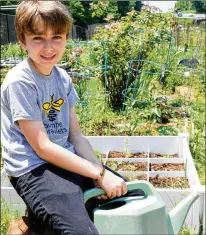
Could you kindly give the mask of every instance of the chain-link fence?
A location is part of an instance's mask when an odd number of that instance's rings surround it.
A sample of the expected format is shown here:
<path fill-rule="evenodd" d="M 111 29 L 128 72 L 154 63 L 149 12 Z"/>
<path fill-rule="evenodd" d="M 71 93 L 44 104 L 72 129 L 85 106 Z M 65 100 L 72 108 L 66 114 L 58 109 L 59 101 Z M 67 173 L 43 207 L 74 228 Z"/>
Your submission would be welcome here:
<path fill-rule="evenodd" d="M 70 35 L 71 40 L 72 39 L 76 39 L 87 40 L 89 39 L 88 33 L 88 30 L 82 27 L 77 25 L 73 25 L 72 28 Z"/>
<path fill-rule="evenodd" d="M 91 40 L 93 35 L 94 34 L 97 27 L 106 25 L 106 23 L 98 23 L 96 24 L 88 25 L 88 40 Z"/>

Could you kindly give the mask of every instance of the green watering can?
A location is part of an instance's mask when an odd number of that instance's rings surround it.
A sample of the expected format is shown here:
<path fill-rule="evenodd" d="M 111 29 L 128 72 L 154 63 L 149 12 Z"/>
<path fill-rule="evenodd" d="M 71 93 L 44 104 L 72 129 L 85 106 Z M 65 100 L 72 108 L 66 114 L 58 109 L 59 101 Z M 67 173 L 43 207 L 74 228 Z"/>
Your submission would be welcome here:
<path fill-rule="evenodd" d="M 169 213 L 167 212 L 165 203 L 152 184 L 146 181 L 140 181 L 129 182 L 125 183 L 127 184 L 128 191 L 136 189 L 141 189 L 145 192 L 145 196 L 132 196 L 122 197 L 115 199 L 100 206 L 94 210 L 94 223 L 99 233 L 103 235 L 109 234 L 113 235 L 118 234 L 135 234 L 139 234 L 143 235 L 150 234 L 165 234 L 178 234 L 184 222 L 188 212 L 190 208 L 193 203 L 199 196 L 196 192 L 193 192 L 183 200 L 173 209 Z M 85 202 L 91 198 L 101 195 L 105 193 L 103 189 L 96 188 L 86 191 L 84 194 L 84 198 Z"/>

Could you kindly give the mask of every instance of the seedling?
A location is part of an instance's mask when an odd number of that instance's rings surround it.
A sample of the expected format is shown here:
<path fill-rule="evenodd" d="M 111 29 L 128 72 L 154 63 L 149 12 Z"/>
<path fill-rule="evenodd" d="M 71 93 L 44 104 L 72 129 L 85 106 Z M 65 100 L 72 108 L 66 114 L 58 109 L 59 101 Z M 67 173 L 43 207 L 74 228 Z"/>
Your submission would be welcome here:
<path fill-rule="evenodd" d="M 98 159 L 102 162 L 102 155 L 98 150 L 94 150 L 94 152 Z"/>
<path fill-rule="evenodd" d="M 128 142 L 128 140 L 126 137 L 125 139 L 125 144 L 126 146 L 124 148 L 124 152 L 127 158 L 133 157 L 132 156 L 131 146 Z"/>

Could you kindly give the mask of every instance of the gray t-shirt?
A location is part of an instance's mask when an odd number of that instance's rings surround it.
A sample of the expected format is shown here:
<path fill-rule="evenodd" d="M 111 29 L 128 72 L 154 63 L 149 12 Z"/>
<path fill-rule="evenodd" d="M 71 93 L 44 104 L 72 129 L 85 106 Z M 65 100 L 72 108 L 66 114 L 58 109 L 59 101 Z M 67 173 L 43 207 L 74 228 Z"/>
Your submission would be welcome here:
<path fill-rule="evenodd" d="M 22 133 L 18 125 L 18 120 L 34 120 L 42 121 L 47 132 L 49 139 L 53 142 L 61 146 L 70 151 L 74 152 L 74 148 L 72 144 L 67 141 L 69 133 L 69 108 L 73 107 L 78 98 L 78 96 L 73 86 L 72 81 L 66 71 L 55 66 L 49 76 L 43 76 L 36 72 L 29 63 L 28 64 L 28 59 L 23 61 L 9 71 L 1 87 L 1 135 L 2 153 L 4 161 L 4 168 L 7 174 L 11 176 L 17 177 L 22 175 L 45 163 L 34 151 Z"/>

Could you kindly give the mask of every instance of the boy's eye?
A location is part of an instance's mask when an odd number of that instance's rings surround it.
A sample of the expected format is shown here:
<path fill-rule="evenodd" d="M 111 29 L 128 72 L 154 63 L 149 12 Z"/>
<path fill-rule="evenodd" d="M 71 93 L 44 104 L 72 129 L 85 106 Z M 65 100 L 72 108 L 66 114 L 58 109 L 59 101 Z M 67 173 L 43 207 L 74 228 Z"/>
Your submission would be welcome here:
<path fill-rule="evenodd" d="M 44 38 L 37 36 L 39 37 L 36 37 L 32 38 L 36 41 L 39 41 L 43 39 Z"/>
<path fill-rule="evenodd" d="M 57 35 L 52 38 L 56 40 L 58 39 L 61 39 L 62 37 Z"/>

